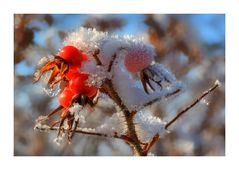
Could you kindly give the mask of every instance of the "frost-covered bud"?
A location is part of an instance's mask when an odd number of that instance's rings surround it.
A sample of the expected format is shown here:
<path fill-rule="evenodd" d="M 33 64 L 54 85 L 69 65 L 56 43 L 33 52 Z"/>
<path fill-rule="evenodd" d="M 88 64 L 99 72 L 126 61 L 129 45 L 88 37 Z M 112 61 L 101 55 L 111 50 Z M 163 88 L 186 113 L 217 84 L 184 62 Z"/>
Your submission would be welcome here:
<path fill-rule="evenodd" d="M 149 66 L 152 62 L 154 58 L 154 51 L 150 48 L 146 46 L 140 45 L 136 45 L 134 46 L 133 46 L 126 51 L 124 62 L 126 69 L 130 72 L 135 73 L 140 71 Z"/>

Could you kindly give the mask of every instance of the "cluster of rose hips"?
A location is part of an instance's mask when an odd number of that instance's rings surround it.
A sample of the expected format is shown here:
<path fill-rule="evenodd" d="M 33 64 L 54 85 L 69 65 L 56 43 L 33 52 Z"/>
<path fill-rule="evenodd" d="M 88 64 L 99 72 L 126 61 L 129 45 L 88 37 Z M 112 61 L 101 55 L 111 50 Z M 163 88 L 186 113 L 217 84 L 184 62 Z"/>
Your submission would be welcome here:
<path fill-rule="evenodd" d="M 98 90 L 95 85 L 90 85 L 87 81 L 89 77 L 89 74 L 85 72 L 80 72 L 79 70 L 81 67 L 83 62 L 89 60 L 86 54 L 81 51 L 73 46 L 65 46 L 59 50 L 58 54 L 53 58 L 55 59 L 46 63 L 39 69 L 39 73 L 36 79 L 37 82 L 43 74 L 49 71 L 52 71 L 47 84 L 53 89 L 54 85 L 62 81 L 67 82 L 58 98 L 60 104 L 61 105 L 47 115 L 47 118 L 59 111 L 63 109 L 63 111 L 61 115 L 61 119 L 53 123 L 51 126 L 52 127 L 59 123 L 60 123 L 58 136 L 60 134 L 61 128 L 65 120 L 67 120 L 68 126 L 68 130 L 73 130 L 73 123 L 76 121 L 73 114 L 70 113 L 69 109 L 74 103 L 78 103 L 83 106 L 87 104 L 93 105 L 93 99 L 96 95 Z"/>
<path fill-rule="evenodd" d="M 87 81 L 89 77 L 89 74 L 84 72 L 79 72 L 79 69 L 84 61 L 87 61 L 88 59 L 87 55 L 80 51 L 75 47 L 71 46 L 65 46 L 59 51 L 58 55 L 63 59 L 69 64 L 67 73 L 63 76 L 67 79 L 69 83 L 64 89 L 62 93 L 60 94 L 59 99 L 60 104 L 64 107 L 67 108 L 69 107 L 74 96 L 76 96 L 80 94 L 85 96 L 91 98 L 96 95 L 97 91 L 97 90 L 96 86 L 92 85 L 88 85 Z"/>

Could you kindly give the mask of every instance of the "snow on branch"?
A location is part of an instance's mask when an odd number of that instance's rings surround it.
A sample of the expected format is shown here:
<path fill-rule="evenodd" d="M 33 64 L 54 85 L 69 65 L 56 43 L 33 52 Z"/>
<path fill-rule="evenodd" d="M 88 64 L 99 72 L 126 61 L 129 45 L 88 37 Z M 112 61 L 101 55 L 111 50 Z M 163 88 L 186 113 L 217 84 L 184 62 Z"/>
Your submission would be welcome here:
<path fill-rule="evenodd" d="M 161 138 L 167 131 L 165 129 L 166 122 L 162 121 L 161 119 L 150 114 L 152 113 L 145 111 L 140 111 L 135 117 L 135 122 L 137 127 L 137 131 L 142 142 L 147 142 L 153 138 L 154 136 L 158 134 Z"/>

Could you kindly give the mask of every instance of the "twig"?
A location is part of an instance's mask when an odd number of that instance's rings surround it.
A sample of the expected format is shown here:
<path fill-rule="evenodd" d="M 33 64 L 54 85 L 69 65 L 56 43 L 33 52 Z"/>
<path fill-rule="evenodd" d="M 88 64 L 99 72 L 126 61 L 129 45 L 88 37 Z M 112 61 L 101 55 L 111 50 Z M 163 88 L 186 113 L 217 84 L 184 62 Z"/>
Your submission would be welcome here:
<path fill-rule="evenodd" d="M 110 60 L 109 66 L 107 70 L 109 72 L 111 72 L 112 67 L 115 60 L 117 56 L 116 52 L 112 57 L 111 62 Z"/>
<path fill-rule="evenodd" d="M 201 99 L 202 99 L 213 91 L 218 87 L 220 86 L 220 84 L 217 80 L 214 85 L 209 89 L 206 91 L 198 98 L 191 104 L 187 107 L 181 111 L 171 120 L 165 125 L 165 129 L 168 129 L 169 125 L 170 126 L 185 113 L 193 107 L 198 103 L 199 103 Z"/>
<path fill-rule="evenodd" d="M 66 131 L 68 131 L 72 133 L 74 130 L 74 133 L 76 133 L 90 135 L 103 137 L 116 138 L 121 139 L 125 139 L 125 136 L 124 135 L 120 135 L 120 137 L 117 133 L 113 133 L 115 134 L 111 136 L 110 135 L 101 133 L 86 131 L 79 128 L 74 129 L 76 130 L 71 129 L 73 130 L 62 129 L 61 127 L 61 130 Z M 59 127 L 52 127 L 45 125 L 43 126 L 36 126 L 35 129 L 42 131 L 50 130 L 57 131 L 59 130 Z"/>
<path fill-rule="evenodd" d="M 174 89 L 176 90 L 166 95 L 165 98 L 168 98 L 177 94 L 182 90 L 179 89 Z M 144 104 L 144 107 L 146 107 L 153 104 L 154 103 L 161 99 L 162 98 L 157 98 L 153 100 L 148 102 L 149 103 Z"/>
<path fill-rule="evenodd" d="M 144 146 L 144 149 L 146 153 L 148 153 L 152 146 L 158 141 L 160 137 L 159 134 L 156 134 L 151 140 L 151 141 Z"/>
<path fill-rule="evenodd" d="M 97 63 L 97 65 L 102 65 L 102 63 L 99 58 L 98 55 L 100 52 L 100 50 L 98 49 L 95 51 L 94 51 L 93 55 L 92 55 Z"/>

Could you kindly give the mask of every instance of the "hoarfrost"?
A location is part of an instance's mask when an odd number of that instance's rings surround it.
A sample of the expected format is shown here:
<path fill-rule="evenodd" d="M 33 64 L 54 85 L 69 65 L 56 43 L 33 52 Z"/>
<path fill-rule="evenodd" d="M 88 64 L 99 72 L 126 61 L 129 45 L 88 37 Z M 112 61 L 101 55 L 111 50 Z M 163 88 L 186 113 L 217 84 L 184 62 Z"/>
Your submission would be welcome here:
<path fill-rule="evenodd" d="M 103 124 L 96 128 L 96 132 L 100 133 L 104 133 L 110 136 L 113 136 L 116 132 L 119 136 L 121 134 L 125 134 L 126 129 L 124 117 L 123 118 L 122 112 L 118 112 L 114 114 L 109 118 L 106 118 L 104 123 Z"/>
<path fill-rule="evenodd" d="M 151 65 L 147 68 L 150 70 L 152 70 L 157 73 L 158 76 L 155 76 L 154 78 L 157 82 L 157 78 L 158 79 L 162 80 L 163 79 L 170 83 L 173 83 L 177 81 L 177 80 L 174 74 L 165 67 L 164 65 L 160 64 L 155 64 Z"/>
<path fill-rule="evenodd" d="M 54 58 L 54 56 L 52 55 L 48 55 L 46 56 L 41 58 L 38 62 L 38 66 L 40 67 L 47 63 L 48 62 L 53 60 Z"/>
<path fill-rule="evenodd" d="M 40 122 L 37 122 L 34 127 L 34 130 L 38 130 L 42 132 L 48 132 L 49 130 L 49 126 L 41 124 Z"/>
<path fill-rule="evenodd" d="M 88 64 L 83 65 L 82 71 L 83 70 L 89 73 L 90 73 L 88 80 L 85 82 L 89 85 L 97 85 L 95 86 L 99 87 L 101 86 L 103 82 L 106 78 L 111 79 L 112 75 L 110 72 L 109 73 L 105 67 L 95 65 L 94 67 L 94 69 L 90 63 Z"/>
<path fill-rule="evenodd" d="M 121 49 L 123 49 L 128 45 L 121 40 L 116 38 L 112 38 L 110 39 L 104 43 L 102 45 L 100 51 L 101 51 L 100 56 L 100 57 L 102 64 L 106 66 L 107 68 L 111 60 L 113 55 L 117 55 L 117 52 Z"/>
<path fill-rule="evenodd" d="M 87 54 L 90 55 L 92 55 L 96 49 L 98 49 L 102 42 L 108 39 L 108 33 L 100 32 L 96 31 L 96 29 L 89 29 L 82 27 L 79 28 L 79 29 L 69 34 L 63 43 L 65 45 L 70 45 L 74 46 L 83 51 Z"/>
<path fill-rule="evenodd" d="M 59 146 L 60 146 L 64 139 L 65 133 L 61 133 L 61 135 L 55 138 L 53 141 L 55 143 Z"/>
<path fill-rule="evenodd" d="M 138 80 L 133 79 L 132 75 L 127 72 L 124 67 L 122 62 L 119 62 L 117 66 L 114 67 L 114 69 L 112 81 L 116 91 L 117 91 L 122 100 L 122 101 L 130 111 L 138 111 L 143 108 L 144 108 L 145 104 L 157 99 L 159 100 L 164 98 L 166 97 L 178 89 L 183 89 L 183 85 L 181 82 L 177 81 L 175 77 L 165 70 L 163 68 L 163 75 L 167 75 L 167 77 L 171 82 L 170 84 L 162 88 L 159 85 L 155 86 L 155 91 L 149 94 L 145 93 L 145 92 L 142 85 L 140 81 Z"/>
<path fill-rule="evenodd" d="M 159 118 L 152 115 L 151 114 L 150 112 L 146 111 L 141 111 L 136 114 L 135 121 L 138 133 L 141 140 L 146 142 L 153 138 L 156 134 L 159 134 L 161 138 L 167 131 L 165 129 L 166 122 L 163 121 Z"/>
<path fill-rule="evenodd" d="M 58 95 L 59 94 L 61 90 L 60 83 L 57 83 L 53 88 L 51 87 L 45 86 L 47 87 L 43 87 L 43 91 L 50 97 L 54 97 Z"/>
<path fill-rule="evenodd" d="M 78 120 L 79 122 L 79 123 L 83 124 L 87 121 L 85 121 L 85 117 L 88 113 L 87 109 L 83 107 L 77 103 L 76 103 L 71 107 L 70 106 L 69 110 L 72 115 L 74 115 L 75 120 Z"/>

